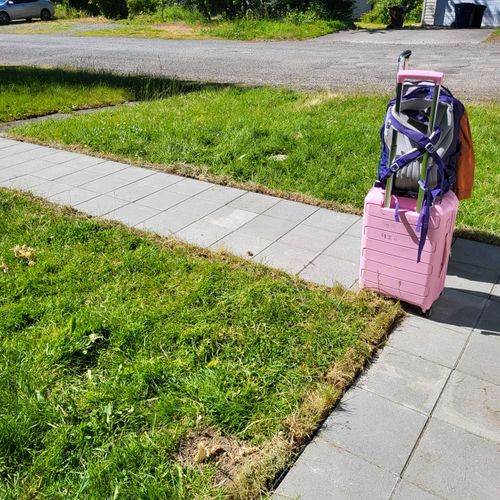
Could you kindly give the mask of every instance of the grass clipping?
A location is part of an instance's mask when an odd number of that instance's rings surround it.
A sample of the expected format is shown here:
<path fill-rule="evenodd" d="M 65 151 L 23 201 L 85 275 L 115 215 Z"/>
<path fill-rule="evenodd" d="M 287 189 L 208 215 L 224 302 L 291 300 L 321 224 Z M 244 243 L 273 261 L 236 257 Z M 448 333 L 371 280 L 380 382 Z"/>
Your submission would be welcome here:
<path fill-rule="evenodd" d="M 208 428 L 191 432 L 181 445 L 177 459 L 182 465 L 199 466 L 209 463 L 217 468 L 214 477 L 215 486 L 221 488 L 224 497 L 235 499 L 259 498 L 271 489 L 276 478 L 289 467 L 304 445 L 310 441 L 316 431 L 332 410 L 378 347 L 384 342 L 393 326 L 403 313 L 398 303 L 388 308 L 377 307 L 377 302 L 381 306 L 384 299 L 374 296 L 371 292 L 361 291 L 373 295 L 377 311 L 357 342 L 349 348 L 339 362 L 333 365 L 324 375 L 322 379 L 314 383 L 307 392 L 307 396 L 296 410 L 287 417 L 284 430 L 260 447 L 251 447 L 242 443 L 230 436 L 222 436 L 215 428 Z M 347 298 L 355 293 L 342 291 Z"/>

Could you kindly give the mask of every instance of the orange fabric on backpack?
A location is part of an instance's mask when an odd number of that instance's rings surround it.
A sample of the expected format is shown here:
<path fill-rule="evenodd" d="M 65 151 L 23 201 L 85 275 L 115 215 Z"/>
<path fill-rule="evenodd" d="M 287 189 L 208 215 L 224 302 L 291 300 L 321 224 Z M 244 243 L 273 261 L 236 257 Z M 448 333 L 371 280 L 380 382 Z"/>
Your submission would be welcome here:
<path fill-rule="evenodd" d="M 472 194 L 474 178 L 475 160 L 473 144 L 471 131 L 467 113 L 464 109 L 464 113 L 461 119 L 460 124 L 459 140 L 460 142 L 460 150 L 456 166 L 456 182 L 454 190 L 459 200 L 470 198 Z"/>

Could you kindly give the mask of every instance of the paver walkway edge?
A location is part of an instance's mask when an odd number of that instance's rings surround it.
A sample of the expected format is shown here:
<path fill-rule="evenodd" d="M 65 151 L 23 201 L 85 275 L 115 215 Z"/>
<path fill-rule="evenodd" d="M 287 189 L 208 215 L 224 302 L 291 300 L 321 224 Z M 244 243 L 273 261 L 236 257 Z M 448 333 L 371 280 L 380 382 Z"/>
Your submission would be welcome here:
<path fill-rule="evenodd" d="M 500 343 L 500 248 L 458 238 L 454 244 L 444 294 L 435 304 L 432 319 L 410 314 L 392 333 L 386 346 L 340 402 L 276 490 L 275 498 L 336 499 L 481 498 L 500 498 Z M 125 224 L 213 249 L 223 248 L 233 253 L 289 272 L 310 281 L 330 286 L 336 283 L 355 290 L 357 285 L 361 217 L 331 211 L 326 209 L 71 152 L 0 138 L 0 186 L 28 191 L 56 203 L 70 205 L 85 213 L 120 221 Z"/>

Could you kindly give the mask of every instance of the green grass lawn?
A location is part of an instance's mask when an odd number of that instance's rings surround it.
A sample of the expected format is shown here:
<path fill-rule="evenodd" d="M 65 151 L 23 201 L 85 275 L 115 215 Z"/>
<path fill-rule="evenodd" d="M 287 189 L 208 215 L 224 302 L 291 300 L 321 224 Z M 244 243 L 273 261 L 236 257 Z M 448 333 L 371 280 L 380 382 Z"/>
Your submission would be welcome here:
<path fill-rule="evenodd" d="M 488 37 L 487 42 L 496 42 L 496 43 L 500 42 L 500 28 L 498 28 Z"/>
<path fill-rule="evenodd" d="M 267 190 L 357 212 L 362 208 L 363 198 L 375 179 L 380 151 L 379 129 L 385 110 L 387 96 L 338 95 L 328 92 L 303 93 L 269 88 L 245 89 L 230 87 L 220 90 L 203 90 L 140 104 L 131 108 L 111 110 L 89 116 L 78 116 L 63 122 L 45 122 L 14 129 L 15 135 L 53 144 L 75 147 L 127 160 L 154 163 L 167 170 L 212 178 L 216 182 L 236 182 L 253 189 Z M 499 102 L 468 104 L 477 156 L 476 183 L 473 199 L 461 202 L 457 226 L 467 235 L 498 242 L 500 237 L 500 200 L 498 193 L 500 170 L 498 165 L 500 124 L 497 118 L 500 111 Z"/>
<path fill-rule="evenodd" d="M 1 498 L 217 498 L 228 492 L 234 497 L 256 497 L 314 429 L 399 314 L 399 306 L 375 296 L 312 286 L 279 272 L 220 254 L 215 254 L 126 229 L 120 225 L 88 218 L 20 194 L 0 189 L 0 478 Z M 224 478 L 228 474 L 222 490 L 213 486 Z M 214 455 L 201 461 L 205 452 Z"/>
<path fill-rule="evenodd" d="M 74 110 L 113 105 L 127 101 L 144 100 L 163 97 L 193 88 L 197 88 L 197 85 L 168 80 L 137 76 L 120 76 L 103 72 L 94 72 L 65 69 L 51 69 L 10 66 L 0 66 L 0 122 L 39 116 L 57 112 L 70 112 Z"/>

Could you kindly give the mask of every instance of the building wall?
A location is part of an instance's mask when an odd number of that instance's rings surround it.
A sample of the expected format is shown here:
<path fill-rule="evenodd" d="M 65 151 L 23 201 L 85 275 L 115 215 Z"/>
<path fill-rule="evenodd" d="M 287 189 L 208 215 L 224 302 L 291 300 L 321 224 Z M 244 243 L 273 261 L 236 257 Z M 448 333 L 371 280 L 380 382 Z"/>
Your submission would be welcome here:
<path fill-rule="evenodd" d="M 482 27 L 495 27 L 500 26 L 500 0 L 427 0 L 427 4 L 425 8 L 424 17 L 424 22 L 425 24 L 441 26 L 450 26 L 454 22 L 455 16 L 454 3 L 464 3 L 462 2 L 473 3 L 479 5 L 484 5 L 487 7 L 483 17 Z M 432 16 L 431 11 L 434 10 L 434 22 L 431 21 Z"/>
<path fill-rule="evenodd" d="M 434 25 L 434 22 L 436 7 L 437 0 L 427 0 L 424 5 L 423 16 L 422 21 L 424 25 L 430 25 L 430 26 Z"/>

